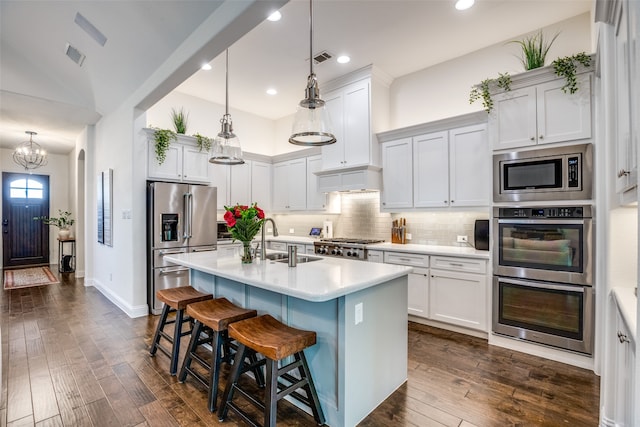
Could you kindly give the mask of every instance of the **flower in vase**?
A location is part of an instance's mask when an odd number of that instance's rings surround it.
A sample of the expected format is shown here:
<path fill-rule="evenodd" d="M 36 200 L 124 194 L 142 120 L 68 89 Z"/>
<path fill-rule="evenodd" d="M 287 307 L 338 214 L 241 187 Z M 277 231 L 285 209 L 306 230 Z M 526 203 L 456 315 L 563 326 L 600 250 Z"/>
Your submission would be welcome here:
<path fill-rule="evenodd" d="M 250 206 L 237 204 L 231 207 L 225 206 L 225 210 L 224 219 L 231 234 L 233 239 L 245 242 L 250 242 L 258 232 L 264 221 L 265 216 L 263 210 L 255 203 Z"/>

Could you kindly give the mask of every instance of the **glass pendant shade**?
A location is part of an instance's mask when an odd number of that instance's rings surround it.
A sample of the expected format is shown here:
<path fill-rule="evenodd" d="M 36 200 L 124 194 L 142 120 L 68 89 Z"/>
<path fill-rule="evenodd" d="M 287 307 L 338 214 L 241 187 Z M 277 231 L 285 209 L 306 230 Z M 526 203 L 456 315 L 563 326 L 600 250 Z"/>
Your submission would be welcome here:
<path fill-rule="evenodd" d="M 312 0 L 310 0 L 310 53 L 309 57 L 310 65 L 310 71 L 305 92 L 305 98 L 299 103 L 292 128 L 292 134 L 288 141 L 292 144 L 304 146 L 321 146 L 335 143 L 337 141 L 331 131 L 332 126 L 329 113 L 324 102 L 320 97 L 318 84 L 316 76 L 313 71 L 313 58 L 312 54 L 313 44 L 313 7 Z"/>
<path fill-rule="evenodd" d="M 226 104 L 225 113 L 220 121 L 221 123 L 221 130 L 214 140 L 212 152 L 212 156 L 209 160 L 210 163 L 218 164 L 235 165 L 245 163 L 242 156 L 242 151 L 239 139 L 233 132 L 233 126 L 229 110 L 228 69 L 229 55 L 227 49 L 226 54 Z"/>
<path fill-rule="evenodd" d="M 37 135 L 38 133 L 31 131 L 24 132 L 30 135 L 30 140 L 22 143 L 16 147 L 13 153 L 13 158 L 14 162 L 21 166 L 26 170 L 36 169 L 36 168 L 47 165 L 47 158 L 46 151 L 37 143 L 32 141 L 33 135 Z"/>

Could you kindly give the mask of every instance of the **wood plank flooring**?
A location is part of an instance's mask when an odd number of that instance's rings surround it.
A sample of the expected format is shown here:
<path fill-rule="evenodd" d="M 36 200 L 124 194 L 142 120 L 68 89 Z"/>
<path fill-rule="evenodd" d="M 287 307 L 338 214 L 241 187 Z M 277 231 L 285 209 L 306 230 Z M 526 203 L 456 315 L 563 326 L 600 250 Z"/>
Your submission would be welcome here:
<path fill-rule="evenodd" d="M 192 380 L 182 384 L 168 374 L 168 359 L 161 354 L 151 358 L 147 353 L 158 316 L 131 319 L 93 288 L 87 288 L 71 274 L 62 274 L 60 284 L 2 292 L 0 299 L 0 325 L 2 336 L 2 377 L 0 393 L 0 427 L 29 426 L 240 426 L 238 418 L 232 415 L 223 423 L 207 410 L 205 389 Z M 409 327 L 409 380 L 362 422 L 360 426 L 598 426 L 599 378 L 591 372 L 559 363 L 488 345 L 484 340 L 411 323 Z M 279 426 L 314 426 L 313 419 L 286 402 L 279 402 Z"/>

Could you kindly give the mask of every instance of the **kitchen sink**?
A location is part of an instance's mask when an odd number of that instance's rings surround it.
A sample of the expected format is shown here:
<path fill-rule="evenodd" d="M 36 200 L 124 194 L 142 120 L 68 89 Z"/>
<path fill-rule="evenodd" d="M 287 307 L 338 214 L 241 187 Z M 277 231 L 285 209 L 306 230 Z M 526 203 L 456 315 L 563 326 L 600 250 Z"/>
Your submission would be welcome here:
<path fill-rule="evenodd" d="M 266 259 L 269 260 L 277 260 L 275 261 L 282 260 L 287 260 L 288 258 L 288 254 L 286 253 L 269 253 L 266 255 Z"/>
<path fill-rule="evenodd" d="M 297 262 L 298 264 L 302 263 L 306 263 L 320 260 L 323 259 L 319 257 L 303 256 L 298 256 L 297 258 Z M 288 262 L 288 257 L 276 260 L 276 262 L 281 262 L 283 263 Z"/>

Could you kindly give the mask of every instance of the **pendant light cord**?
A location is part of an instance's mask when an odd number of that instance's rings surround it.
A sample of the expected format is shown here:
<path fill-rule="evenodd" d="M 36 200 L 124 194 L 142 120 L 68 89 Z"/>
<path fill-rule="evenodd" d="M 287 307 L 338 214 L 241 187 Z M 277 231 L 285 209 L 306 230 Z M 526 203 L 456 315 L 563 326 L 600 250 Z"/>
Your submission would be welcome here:
<path fill-rule="evenodd" d="M 309 42 L 310 50 L 309 58 L 310 62 L 310 76 L 313 75 L 313 2 L 314 1 L 310 0 L 310 15 L 309 13 L 310 19 L 310 44 Z"/>
<path fill-rule="evenodd" d="M 226 51 L 226 65 L 225 69 L 226 77 L 226 89 L 225 87 L 226 92 L 225 97 L 226 95 L 225 114 L 225 115 L 229 116 L 229 76 L 228 70 L 229 66 L 229 59 L 228 48 Z"/>

